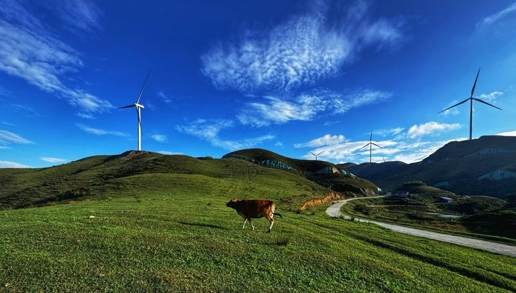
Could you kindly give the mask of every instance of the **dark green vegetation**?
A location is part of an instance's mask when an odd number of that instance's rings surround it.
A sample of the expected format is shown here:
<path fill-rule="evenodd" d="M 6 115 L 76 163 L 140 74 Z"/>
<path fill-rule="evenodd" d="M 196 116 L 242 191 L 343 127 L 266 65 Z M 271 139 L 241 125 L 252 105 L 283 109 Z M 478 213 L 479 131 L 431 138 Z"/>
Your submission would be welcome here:
<path fill-rule="evenodd" d="M 289 202 L 289 209 L 297 209 L 307 200 L 323 197 L 328 193 L 328 187 L 338 191 L 352 191 L 359 194 L 375 194 L 376 186 L 369 181 L 343 174 L 320 174 L 316 172 L 328 167 L 335 169 L 335 165 L 320 161 L 306 161 L 289 159 L 264 150 L 250 150 L 240 152 L 249 157 L 257 156 L 268 157 L 270 161 L 279 162 L 283 161 L 295 167 L 295 171 L 275 168 L 267 168 L 245 160 L 234 158 L 225 159 L 195 158 L 177 155 L 169 156 L 156 153 L 138 152 L 129 152 L 116 156 L 100 156 L 90 157 L 67 164 L 49 168 L 37 169 L 0 169 L 0 181 L 2 185 L 0 192 L 0 209 L 38 206 L 85 199 L 96 199 L 108 197 L 116 197 L 119 191 L 127 186 L 126 177 L 148 174 L 194 174 L 224 180 L 251 181 L 262 174 L 274 178 L 273 182 L 264 182 L 262 189 L 267 189 L 278 198 Z M 227 190 L 228 196 L 241 198 L 247 197 L 250 190 L 244 188 L 240 190 Z M 284 182 L 290 182 L 300 190 L 303 194 L 292 194 L 287 190 Z M 135 191 L 141 188 L 154 188 L 154 186 L 134 186 Z M 162 182 L 156 182 L 156 188 L 160 188 Z M 271 196 L 266 193 L 261 196 Z"/>
<path fill-rule="evenodd" d="M 188 157 L 131 152 L 115 157 L 99 156 L 52 168 L 28 170 L 1 170 L 1 177 L 11 179 L 2 192 L 3 204 L 15 199 L 18 207 L 42 204 L 42 208 L 0 209 L 0 287 L 3 292 L 316 292 L 516 292 L 516 259 L 467 248 L 409 236 L 386 230 L 375 225 L 329 218 L 324 211 L 326 206 L 309 207 L 307 211 L 298 211 L 305 200 L 323 197 L 329 190 L 295 172 L 263 167 L 240 159 L 196 159 Z M 240 230 L 241 218 L 224 204 L 232 197 L 271 199 L 277 203 L 277 211 L 283 214 L 283 219 L 277 217 L 272 233 L 266 233 L 268 222 L 264 219 L 255 220 L 256 231 Z"/>
<path fill-rule="evenodd" d="M 450 142 L 422 161 L 417 163 L 407 164 L 400 162 L 391 162 L 355 165 L 351 164 L 339 165 L 360 177 L 370 180 L 383 189 L 391 191 L 408 181 L 419 180 L 425 182 L 429 185 L 434 186 L 462 195 L 488 195 L 504 199 L 508 194 L 516 192 L 516 137 L 492 136 L 483 136 L 478 139 L 456 142 Z"/>
<path fill-rule="evenodd" d="M 419 181 L 413 181 L 405 184 L 398 189 L 390 196 L 382 198 L 366 199 L 350 203 L 343 208 L 346 214 L 358 217 L 365 217 L 390 222 L 394 222 L 407 225 L 428 227 L 454 231 L 470 235 L 475 233 L 474 237 L 491 239 L 516 245 L 516 206 L 505 200 L 493 197 L 483 196 L 462 196 L 427 185 Z"/>

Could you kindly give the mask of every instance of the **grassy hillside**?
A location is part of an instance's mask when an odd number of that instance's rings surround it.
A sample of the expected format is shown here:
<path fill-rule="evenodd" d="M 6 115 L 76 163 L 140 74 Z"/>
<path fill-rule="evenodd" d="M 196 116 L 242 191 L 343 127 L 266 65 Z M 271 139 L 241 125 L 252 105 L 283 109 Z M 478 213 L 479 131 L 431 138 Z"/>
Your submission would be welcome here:
<path fill-rule="evenodd" d="M 4 209 L 0 211 L 0 287 L 2 292 L 254 292 L 258 290 L 272 292 L 516 292 L 516 259 L 425 239 L 400 234 L 369 224 L 329 218 L 324 211 L 326 205 L 309 207 L 305 212 L 298 209 L 304 201 L 326 195 L 329 190 L 296 172 L 266 167 L 240 159 L 198 159 L 185 156 L 170 156 L 141 152 L 130 152 L 117 156 L 96 156 L 52 168 L 36 169 L 0 169 L 0 179 L 7 183 L 0 194 Z M 254 199 L 259 198 L 274 200 L 283 218 L 276 217 L 272 233 L 265 233 L 269 223 L 264 219 L 253 220 L 257 231 L 240 230 L 242 218 L 224 204 L 233 197 Z M 9 209 L 32 205 L 38 208 Z"/>
<path fill-rule="evenodd" d="M 362 178 L 357 177 L 336 165 L 325 161 L 313 160 L 301 160 L 289 158 L 263 149 L 245 149 L 226 154 L 223 158 L 237 158 L 253 162 L 260 165 L 271 165 L 289 172 L 295 173 L 317 183 L 334 191 L 341 192 L 352 192 L 361 195 L 375 195 L 377 192 L 377 186 L 370 181 Z"/>
<path fill-rule="evenodd" d="M 400 234 L 368 224 L 328 218 L 324 212 L 324 207 L 312 207 L 306 214 L 288 210 L 288 204 L 281 203 L 282 198 L 294 198 L 305 191 L 305 186 L 290 182 L 269 180 L 270 185 L 257 184 L 264 172 L 252 178 L 218 178 L 195 174 L 163 174 L 136 174 L 116 181 L 124 187 L 113 193 L 109 192 L 104 200 L 83 201 L 70 204 L 0 211 L 0 268 L 0 284 L 3 292 L 253 292 L 260 291 L 293 292 L 514 292 L 516 288 L 516 259 Z M 241 219 L 234 211 L 224 206 L 231 196 L 245 194 L 251 198 L 267 197 L 279 202 L 277 210 L 283 214 L 283 219 L 277 218 L 272 233 L 266 233 L 268 222 L 263 219 L 254 220 L 256 231 L 240 229 Z"/>
<path fill-rule="evenodd" d="M 288 189 L 292 185 L 301 187 L 303 194 L 296 194 L 296 200 L 288 199 L 291 204 L 290 208 L 300 207 L 304 200 L 323 197 L 328 193 L 327 189 L 305 178 L 294 173 L 258 165 L 238 159 L 201 159 L 179 155 L 170 156 L 155 153 L 141 152 L 128 152 L 115 156 L 99 156 L 91 157 L 55 167 L 38 169 L 0 169 L 0 181 L 4 183 L 0 193 L 0 208 L 16 208 L 51 204 L 88 198 L 93 199 L 119 196 L 134 188 L 139 188 L 132 181 L 127 179 L 137 175 L 152 174 L 194 174 L 228 181 L 235 180 L 250 182 L 258 182 L 256 188 L 267 190 L 273 190 L 274 194 L 286 194 L 293 196 Z M 226 190 L 229 197 L 247 197 L 247 190 L 254 184 L 251 184 L 243 190 Z M 156 182 L 157 186 L 161 186 L 163 182 Z M 267 191 L 263 196 L 269 196 Z"/>

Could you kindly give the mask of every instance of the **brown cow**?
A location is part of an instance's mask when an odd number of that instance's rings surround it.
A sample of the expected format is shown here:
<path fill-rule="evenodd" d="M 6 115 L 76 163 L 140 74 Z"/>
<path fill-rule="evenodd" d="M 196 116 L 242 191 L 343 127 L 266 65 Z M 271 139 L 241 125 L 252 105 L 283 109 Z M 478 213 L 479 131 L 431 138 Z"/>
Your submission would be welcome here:
<path fill-rule="evenodd" d="M 282 219 L 282 215 L 278 213 L 275 213 L 275 205 L 272 201 L 266 200 L 249 200 L 245 199 L 240 201 L 236 198 L 232 198 L 225 206 L 235 209 L 239 215 L 243 217 L 244 221 L 243 222 L 242 229 L 244 229 L 247 221 L 249 221 L 253 231 L 254 230 L 254 226 L 251 221 L 251 218 L 260 218 L 265 216 L 270 223 L 270 225 L 267 232 L 271 232 L 272 227 L 274 223 L 273 215 L 279 215 Z"/>

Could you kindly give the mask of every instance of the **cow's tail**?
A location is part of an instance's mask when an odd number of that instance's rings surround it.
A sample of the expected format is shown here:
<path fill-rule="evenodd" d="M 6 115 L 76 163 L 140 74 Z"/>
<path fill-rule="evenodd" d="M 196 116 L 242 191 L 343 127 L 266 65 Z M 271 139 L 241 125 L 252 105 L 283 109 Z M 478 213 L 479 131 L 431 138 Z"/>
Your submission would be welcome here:
<path fill-rule="evenodd" d="M 283 218 L 281 214 L 279 213 L 273 212 L 273 215 L 276 215 L 280 217 L 281 218 Z"/>

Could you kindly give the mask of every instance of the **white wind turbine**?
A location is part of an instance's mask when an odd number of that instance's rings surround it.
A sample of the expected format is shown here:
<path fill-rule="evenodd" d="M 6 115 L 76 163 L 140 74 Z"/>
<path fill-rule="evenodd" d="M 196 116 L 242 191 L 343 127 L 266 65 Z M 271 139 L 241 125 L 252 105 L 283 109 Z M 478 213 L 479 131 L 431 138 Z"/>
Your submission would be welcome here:
<path fill-rule="evenodd" d="M 126 108 L 130 108 L 135 107 L 136 109 L 138 120 L 138 151 L 141 151 L 141 111 L 144 107 L 143 105 L 139 103 L 148 78 L 150 73 L 150 69 L 146 77 L 143 85 L 136 101 L 134 104 L 126 105 L 128 106 L 119 107 L 119 109 Z"/>
<path fill-rule="evenodd" d="M 473 96 L 477 82 L 480 71 L 480 67 L 477 73 L 475 81 L 472 88 L 470 97 L 460 102 L 441 111 L 438 114 L 464 103 L 468 101 L 469 99 L 470 103 L 470 119 L 469 136 L 469 140 L 473 139 L 472 138 L 473 118 L 473 100 L 480 102 L 497 109 L 502 110 L 502 109 L 489 103 L 477 98 L 474 98 Z"/>
<path fill-rule="evenodd" d="M 372 142 L 372 132 L 371 130 L 370 138 L 370 142 L 362 147 L 360 149 L 364 148 L 368 146 L 369 146 L 370 150 L 370 163 L 372 163 L 372 147 L 373 145 L 378 147 L 380 148 L 382 147 L 376 144 L 377 143 Z"/>

